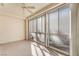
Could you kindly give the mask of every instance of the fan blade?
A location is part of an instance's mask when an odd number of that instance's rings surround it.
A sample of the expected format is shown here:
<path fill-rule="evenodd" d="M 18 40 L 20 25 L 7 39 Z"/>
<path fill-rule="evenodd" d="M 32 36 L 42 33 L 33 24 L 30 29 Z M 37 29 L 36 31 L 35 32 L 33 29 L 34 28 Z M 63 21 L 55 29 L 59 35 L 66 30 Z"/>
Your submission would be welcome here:
<path fill-rule="evenodd" d="M 28 8 L 32 9 L 35 9 L 35 7 L 33 6 L 25 6 L 21 8 L 30 9 Z"/>
<path fill-rule="evenodd" d="M 27 9 L 26 10 L 32 14 L 34 13 L 30 10 L 28 9 Z"/>
<path fill-rule="evenodd" d="M 35 7 L 33 6 L 26 6 L 25 3 L 22 3 L 22 8 L 27 9 L 35 9 Z"/>

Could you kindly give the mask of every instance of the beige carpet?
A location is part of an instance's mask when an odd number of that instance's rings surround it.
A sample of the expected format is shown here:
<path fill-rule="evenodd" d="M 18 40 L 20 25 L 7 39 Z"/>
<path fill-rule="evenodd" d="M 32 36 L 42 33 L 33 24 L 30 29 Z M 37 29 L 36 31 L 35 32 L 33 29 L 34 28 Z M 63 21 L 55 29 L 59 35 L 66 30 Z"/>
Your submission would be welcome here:
<path fill-rule="evenodd" d="M 24 41 L 20 41 L 12 43 L 11 43 L 0 45 L 0 56 L 54 56 L 61 55 L 59 56 L 63 55 L 54 51 L 53 52 L 48 50 L 48 49 L 43 46 L 38 44 L 34 42 L 27 41 L 23 40 Z"/>

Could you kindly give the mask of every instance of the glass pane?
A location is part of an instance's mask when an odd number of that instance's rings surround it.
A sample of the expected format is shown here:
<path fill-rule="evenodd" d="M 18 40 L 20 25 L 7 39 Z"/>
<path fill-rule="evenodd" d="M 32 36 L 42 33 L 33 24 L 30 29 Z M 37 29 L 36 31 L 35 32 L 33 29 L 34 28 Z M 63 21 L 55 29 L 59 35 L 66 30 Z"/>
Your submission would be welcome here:
<path fill-rule="evenodd" d="M 32 23 L 33 27 L 32 28 L 34 33 L 36 33 L 36 20 L 37 19 L 33 20 L 33 25 Z"/>
<path fill-rule="evenodd" d="M 33 21 L 31 19 L 29 22 L 29 39 L 32 40 L 33 38 L 32 34 L 33 30 L 32 28 L 33 26 Z"/>
<path fill-rule="evenodd" d="M 49 45 L 52 46 L 56 46 L 60 44 L 58 43 L 61 43 L 59 38 L 58 40 L 58 34 L 57 36 L 58 30 L 58 10 L 54 10 L 56 11 L 51 11 L 53 12 L 49 13 L 49 18 L 48 16 L 49 20 L 49 36 L 50 34 L 49 39 Z"/>
<path fill-rule="evenodd" d="M 35 19 L 30 21 L 29 22 L 29 31 L 30 29 L 29 37 L 30 39 L 36 41 L 36 20 Z"/>
<path fill-rule="evenodd" d="M 31 34 L 32 30 L 32 21 L 29 21 L 29 31 Z"/>
<path fill-rule="evenodd" d="M 69 12 L 69 8 L 68 7 L 64 7 L 60 9 L 59 10 L 59 31 L 60 33 L 69 34 L 69 26 L 70 20 L 69 19 L 70 15 Z"/>
<path fill-rule="evenodd" d="M 42 16 L 42 20 L 40 21 L 42 21 L 41 26 L 41 32 L 45 33 L 45 16 Z"/>
<path fill-rule="evenodd" d="M 69 9 L 67 6 L 63 6 L 63 7 L 55 11 L 53 11 L 50 13 L 49 14 L 48 21 L 49 19 L 49 45 L 57 48 L 63 50 L 67 52 L 69 52 L 69 28 L 70 24 L 69 26 L 70 22 L 70 20 L 69 16 L 70 18 Z"/>
<path fill-rule="evenodd" d="M 53 12 L 49 14 L 49 29 L 50 27 L 49 31 L 50 29 L 50 33 L 57 33 L 58 31 L 58 11 L 53 11 Z"/>
<path fill-rule="evenodd" d="M 32 36 L 33 36 L 33 40 L 36 41 L 36 19 L 32 20 L 33 21 L 33 25 L 32 23 L 33 27 L 32 26 L 33 31 Z"/>
<path fill-rule="evenodd" d="M 59 35 L 60 33 L 59 37 L 61 40 L 63 44 L 62 49 L 68 52 L 69 50 L 69 31 L 70 21 L 70 17 L 69 10 L 68 6 L 66 6 L 59 9 Z"/>
<path fill-rule="evenodd" d="M 49 45 L 57 48 L 64 51 L 69 52 L 69 47 L 70 46 L 66 45 L 70 43 L 68 42 L 65 40 L 64 39 L 62 34 L 62 36 L 60 35 L 50 35 Z M 66 44 L 66 42 L 67 42 L 67 43 Z"/>
<path fill-rule="evenodd" d="M 41 18 L 40 16 L 37 20 L 37 31 L 40 32 L 41 32 Z"/>
<path fill-rule="evenodd" d="M 37 32 L 38 42 L 42 43 L 45 42 L 45 16 L 42 16 L 38 18 L 37 21 Z"/>
<path fill-rule="evenodd" d="M 46 36 L 43 34 L 38 34 L 40 33 L 37 34 L 38 38 L 38 42 L 43 43 L 41 42 L 45 42 L 44 37 Z"/>

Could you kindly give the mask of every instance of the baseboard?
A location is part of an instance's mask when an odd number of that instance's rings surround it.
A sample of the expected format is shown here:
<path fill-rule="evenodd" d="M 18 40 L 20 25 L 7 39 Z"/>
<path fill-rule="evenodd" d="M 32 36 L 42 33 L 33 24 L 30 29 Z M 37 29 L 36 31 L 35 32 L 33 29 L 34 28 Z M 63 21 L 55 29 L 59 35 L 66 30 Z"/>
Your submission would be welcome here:
<path fill-rule="evenodd" d="M 14 41 L 16 40 L 7 42 L 3 43 L 0 43 L 0 45 L 3 45 L 11 43 L 15 43 L 16 42 L 26 40 L 24 39 L 20 39 L 22 40 L 18 40 Z"/>

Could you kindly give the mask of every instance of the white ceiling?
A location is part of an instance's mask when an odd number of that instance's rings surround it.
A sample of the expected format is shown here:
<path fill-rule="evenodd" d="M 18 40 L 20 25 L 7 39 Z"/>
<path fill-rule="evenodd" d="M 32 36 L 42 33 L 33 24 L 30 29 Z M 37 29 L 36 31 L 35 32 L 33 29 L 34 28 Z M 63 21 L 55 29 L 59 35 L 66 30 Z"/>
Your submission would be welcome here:
<path fill-rule="evenodd" d="M 25 9 L 24 13 L 22 8 L 23 4 L 21 3 L 4 3 L 2 6 L 0 2 L 0 15 L 4 15 L 11 16 L 19 18 L 23 19 L 21 18 L 26 17 L 32 14 L 33 13 L 34 13 L 46 6 L 49 4 L 47 3 L 27 3 L 24 5 L 29 6 L 34 6 L 36 8 L 34 9 L 29 9 L 32 13 L 31 13 L 26 9 Z"/>

